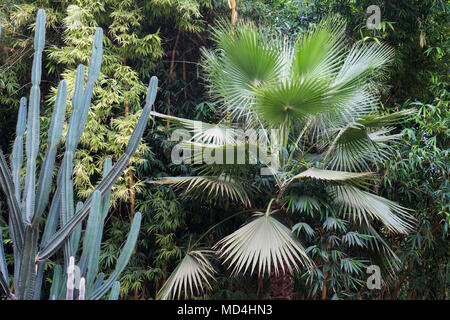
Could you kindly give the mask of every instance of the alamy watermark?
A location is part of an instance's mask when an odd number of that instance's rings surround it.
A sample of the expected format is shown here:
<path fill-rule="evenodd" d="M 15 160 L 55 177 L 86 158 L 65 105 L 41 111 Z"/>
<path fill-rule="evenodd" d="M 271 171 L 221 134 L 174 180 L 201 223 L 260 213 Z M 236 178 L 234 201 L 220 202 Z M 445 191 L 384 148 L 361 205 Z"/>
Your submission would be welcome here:
<path fill-rule="evenodd" d="M 381 271 L 379 266 L 377 265 L 371 265 L 367 267 L 366 273 L 371 275 L 367 278 L 366 282 L 367 288 L 370 290 L 377 289 L 381 289 Z"/>
<path fill-rule="evenodd" d="M 366 21 L 366 25 L 368 29 L 380 29 L 381 27 L 380 23 L 381 21 L 381 11 L 379 6 L 375 5 L 371 5 L 367 8 L 366 13 L 370 15 L 367 19 Z"/>

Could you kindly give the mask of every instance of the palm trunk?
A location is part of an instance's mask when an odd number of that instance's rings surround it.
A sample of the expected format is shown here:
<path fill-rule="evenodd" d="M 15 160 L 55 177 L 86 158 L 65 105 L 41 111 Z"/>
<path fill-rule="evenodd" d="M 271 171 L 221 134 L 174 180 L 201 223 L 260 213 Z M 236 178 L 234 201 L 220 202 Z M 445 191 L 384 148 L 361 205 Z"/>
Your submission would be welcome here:
<path fill-rule="evenodd" d="M 272 273 L 269 280 L 270 288 L 268 294 L 266 298 L 270 300 L 293 300 L 296 298 L 296 294 L 294 290 L 294 281 L 293 274 L 289 272 L 284 273 L 280 273 L 277 275 Z"/>

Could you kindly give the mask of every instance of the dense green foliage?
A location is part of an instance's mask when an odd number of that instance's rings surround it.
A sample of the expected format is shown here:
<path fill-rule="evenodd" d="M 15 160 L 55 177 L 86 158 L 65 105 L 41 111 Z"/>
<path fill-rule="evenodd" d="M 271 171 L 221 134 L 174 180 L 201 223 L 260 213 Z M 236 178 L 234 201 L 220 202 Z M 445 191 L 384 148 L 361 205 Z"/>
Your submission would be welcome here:
<path fill-rule="evenodd" d="M 243 0 L 237 1 L 238 20 L 251 20 L 268 34 L 293 42 L 325 17 L 339 15 L 346 23 L 346 49 L 355 44 L 382 43 L 393 49 L 393 59 L 384 71 L 371 73 L 370 78 L 379 101 L 379 114 L 386 115 L 415 108 L 416 112 L 402 122 L 393 124 L 392 135 L 400 134 L 389 158 L 370 165 L 369 169 L 379 174 L 370 191 L 410 209 L 418 224 L 406 235 L 396 234 L 378 224 L 374 226 L 398 258 L 396 266 L 400 269 L 394 274 L 382 268 L 383 286 L 382 290 L 367 290 L 366 285 L 366 265 L 383 263 L 358 244 L 369 243 L 368 233 L 357 228 L 358 224 L 327 220 L 331 214 L 326 184 L 303 180 L 286 191 L 272 209 L 283 209 L 277 218 L 294 231 L 294 235 L 308 250 L 307 254 L 316 264 L 318 273 L 308 275 L 302 268 L 292 276 L 266 277 L 241 273 L 233 276 L 221 259 L 204 250 L 248 223 L 255 210 L 265 212 L 270 199 L 278 194 L 274 178 L 259 175 L 259 167 L 242 168 L 241 175 L 251 208 L 242 202 L 220 197 L 198 199 L 182 196 L 184 189 L 149 183 L 163 177 L 205 176 L 193 166 L 171 163 L 171 151 L 176 142 L 169 139 L 177 117 L 215 124 L 229 120 L 221 112 L 221 104 L 211 92 L 211 75 L 201 49 L 216 50 L 219 45 L 213 28 L 230 20 L 231 12 L 228 0 L 152 0 L 148 1 L 82 0 L 68 2 L 15 0 L 0 0 L 0 22 L 2 26 L 0 45 L 0 96 L 1 146 L 6 155 L 12 153 L 20 98 L 29 92 L 33 44 L 34 22 L 38 8 L 44 8 L 47 14 L 46 47 L 43 57 L 43 77 L 41 83 L 41 127 L 49 128 L 58 83 L 64 79 L 68 85 L 68 98 L 72 95 L 77 64 L 88 64 L 95 27 L 105 29 L 103 65 L 94 92 L 87 124 L 75 157 L 74 187 L 76 200 L 84 201 L 102 175 L 105 158 L 119 159 L 142 111 L 140 104 L 145 93 L 145 85 L 154 73 L 161 79 L 155 111 L 170 116 L 165 119 L 155 117 L 146 127 L 142 144 L 113 191 L 112 208 L 106 220 L 99 266 L 106 276 L 111 274 L 136 210 L 143 213 L 141 231 L 131 261 L 120 277 L 122 299 L 154 299 L 180 262 L 188 258 L 199 261 L 206 257 L 216 273 L 204 292 L 205 298 L 304 298 L 448 299 L 448 263 L 449 185 L 448 140 L 448 18 L 449 2 L 441 0 L 404 0 L 398 1 L 372 0 Z M 13 268 L 11 240 L 6 228 L 8 216 L 6 201 L 2 201 L 1 224 L 8 268 Z M 378 5 L 381 10 L 381 29 L 368 30 L 366 26 L 368 5 Z M 36 162 L 39 167 L 44 159 L 47 136 L 43 133 L 41 140 L 43 144 Z M 45 278 L 43 290 L 50 291 L 51 278 Z M 293 175 L 303 172 L 301 167 L 289 167 Z M 47 267 L 63 262 L 62 257 L 56 257 Z M 310 196 L 298 199 L 299 194 Z"/>

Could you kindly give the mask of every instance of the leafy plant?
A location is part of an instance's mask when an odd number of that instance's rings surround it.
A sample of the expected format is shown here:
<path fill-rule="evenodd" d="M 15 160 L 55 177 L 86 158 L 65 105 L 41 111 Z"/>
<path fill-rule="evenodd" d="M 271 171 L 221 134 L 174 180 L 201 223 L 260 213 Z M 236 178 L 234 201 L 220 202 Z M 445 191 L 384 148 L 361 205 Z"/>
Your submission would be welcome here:
<path fill-rule="evenodd" d="M 222 118 L 217 124 L 208 124 L 153 112 L 155 116 L 167 119 L 193 132 L 192 138 L 183 140 L 184 151 L 194 150 L 194 157 L 208 154 L 222 161 L 224 150 L 240 148 L 246 152 L 246 159 L 254 157 L 273 174 L 274 194 L 266 213 L 240 228 L 217 244 L 218 252 L 237 272 L 258 270 L 260 276 L 271 275 L 271 279 L 276 279 L 279 271 L 290 273 L 301 264 L 312 267 L 313 263 L 307 252 L 287 227 L 271 215 L 272 207 L 282 215 L 281 220 L 286 221 L 291 213 L 288 195 L 296 191 L 298 196 L 313 197 L 315 204 L 324 202 L 331 208 L 326 215 L 341 216 L 361 229 L 362 237 L 371 232 L 371 245 L 367 247 L 369 252 L 382 252 L 386 259 L 398 259 L 372 226 L 378 221 L 391 232 L 406 234 L 412 230 L 415 221 L 406 208 L 368 192 L 375 177 L 371 169 L 390 154 L 389 144 L 397 139 L 398 135 L 392 134 L 389 126 L 403 120 L 411 111 L 405 111 L 382 116 L 377 113 L 377 97 L 373 87 L 371 74 L 388 63 L 392 57 L 393 49 L 378 43 L 367 44 L 359 43 L 348 49 L 345 44 L 344 23 L 340 18 L 328 18 L 308 30 L 293 44 L 278 37 L 269 35 L 251 24 L 241 23 L 234 27 L 224 24 L 214 29 L 212 36 L 217 46 L 216 51 L 204 51 L 204 63 L 211 94 L 219 106 Z M 155 183 L 183 185 L 185 195 L 196 198 L 209 198 L 234 201 L 239 200 L 244 205 L 250 205 L 246 183 L 247 166 L 234 163 L 233 165 L 201 165 L 197 177 L 164 177 Z M 264 163 L 260 150 L 252 153 L 250 146 L 259 142 L 243 130 L 258 130 L 269 142 L 267 149 L 279 162 Z M 350 260 L 346 257 L 338 266 L 343 272 L 350 273 L 360 269 L 359 259 Z M 305 191 L 310 187 L 318 191 L 316 195 Z M 318 212 L 317 205 L 310 209 L 314 214 Z M 193 283 L 186 282 L 184 290 Z M 277 129 L 279 134 L 273 134 L 272 129 Z"/>

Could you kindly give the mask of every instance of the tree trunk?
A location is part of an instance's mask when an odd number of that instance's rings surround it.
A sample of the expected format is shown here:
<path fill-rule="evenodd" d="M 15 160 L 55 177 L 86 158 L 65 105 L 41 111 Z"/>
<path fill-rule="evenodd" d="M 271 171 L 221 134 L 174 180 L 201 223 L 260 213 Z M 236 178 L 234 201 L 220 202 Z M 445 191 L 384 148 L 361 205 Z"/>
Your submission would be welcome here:
<path fill-rule="evenodd" d="M 277 275 L 274 273 L 271 274 L 269 279 L 270 287 L 268 294 L 266 298 L 270 300 L 293 300 L 296 298 L 296 294 L 294 290 L 294 281 L 293 274 L 289 272 L 284 273 L 280 273 Z"/>

